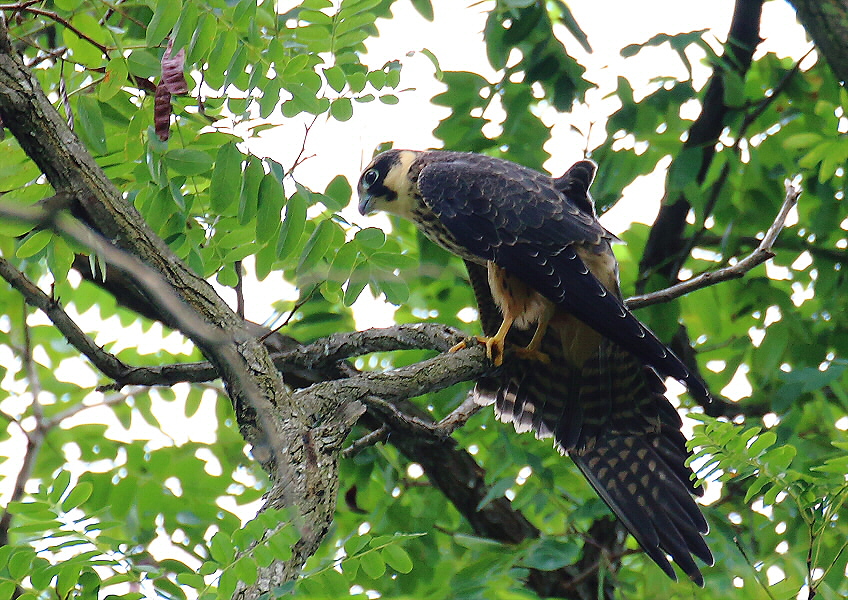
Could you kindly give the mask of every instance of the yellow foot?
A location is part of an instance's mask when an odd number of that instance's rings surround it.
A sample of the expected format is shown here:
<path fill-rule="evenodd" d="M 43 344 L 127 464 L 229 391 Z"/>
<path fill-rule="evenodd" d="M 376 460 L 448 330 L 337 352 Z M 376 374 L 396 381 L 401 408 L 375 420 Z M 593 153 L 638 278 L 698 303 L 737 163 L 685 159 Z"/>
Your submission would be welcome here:
<path fill-rule="evenodd" d="M 525 347 L 515 348 L 515 354 L 522 359 L 536 360 L 545 364 L 550 364 L 551 362 L 549 355 L 536 349 Z"/>
<path fill-rule="evenodd" d="M 467 347 L 468 347 L 466 340 L 463 340 L 456 344 L 447 351 L 450 353 L 454 353 Z"/>
<path fill-rule="evenodd" d="M 502 365 L 503 361 L 505 346 L 505 342 L 501 339 L 495 337 L 475 336 L 473 339 L 486 346 L 487 357 L 493 362 L 494 366 L 498 367 Z M 448 352 L 453 353 L 468 347 L 468 340 L 463 340 L 449 349 Z M 547 359 L 547 355 L 537 351 L 534 355 L 539 355 Z"/>
<path fill-rule="evenodd" d="M 492 337 L 487 337 L 477 336 L 479 341 L 486 346 L 487 357 L 492 361 L 495 367 L 501 366 L 504 358 L 505 344 L 504 340 L 496 336 Z"/>

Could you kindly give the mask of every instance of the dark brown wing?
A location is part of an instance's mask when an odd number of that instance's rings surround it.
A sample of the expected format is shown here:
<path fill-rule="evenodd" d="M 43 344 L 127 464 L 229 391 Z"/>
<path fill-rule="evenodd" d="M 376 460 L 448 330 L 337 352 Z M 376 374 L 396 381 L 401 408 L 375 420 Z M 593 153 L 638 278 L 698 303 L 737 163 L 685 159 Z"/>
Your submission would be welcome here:
<path fill-rule="evenodd" d="M 609 292 L 592 274 L 578 255 L 574 245 L 592 246 L 607 242 L 608 234 L 592 214 L 587 214 L 556 189 L 551 179 L 537 172 L 506 161 L 480 155 L 448 152 L 425 153 L 418 178 L 418 187 L 424 201 L 460 245 L 481 260 L 494 262 L 607 338 L 615 342 L 663 374 L 685 382 L 693 395 L 708 400 L 709 394 L 704 385 L 674 354 L 628 311 L 616 294 Z"/>
<path fill-rule="evenodd" d="M 697 556 L 707 564 L 712 564 L 712 557 L 702 537 L 709 528 L 690 494 L 699 494 L 701 490 L 694 488 L 685 462 L 689 455 L 680 428 L 680 418 L 664 396 L 664 385 L 650 368 L 644 366 L 630 353 L 611 343 L 603 342 L 595 356 L 581 367 L 570 365 L 564 356 L 558 332 L 550 331 L 544 340 L 542 350 L 552 358 L 549 366 L 514 358 L 508 359 L 499 375 L 479 380 L 475 392 L 481 405 L 493 403 L 499 420 L 513 423 L 518 432 L 533 430 L 538 438 L 553 437 L 557 449 L 568 453 L 593 487 L 650 556 L 670 577 L 676 578 L 666 553 L 700 586 L 704 580 L 691 555 Z M 500 325 L 501 316 L 491 296 L 485 267 L 466 261 L 484 333 L 492 336 Z M 523 346 L 529 342 L 532 332 L 513 329 L 507 338 L 510 343 Z"/>

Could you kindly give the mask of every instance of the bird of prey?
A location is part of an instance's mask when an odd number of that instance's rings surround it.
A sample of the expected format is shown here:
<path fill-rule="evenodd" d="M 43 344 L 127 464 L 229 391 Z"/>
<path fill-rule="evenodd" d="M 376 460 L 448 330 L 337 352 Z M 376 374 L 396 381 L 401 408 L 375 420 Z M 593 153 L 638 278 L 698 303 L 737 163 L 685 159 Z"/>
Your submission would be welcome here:
<path fill-rule="evenodd" d="M 429 239 L 465 260 L 479 306 L 488 354 L 500 369 L 476 383 L 475 397 L 481 405 L 494 403 L 498 419 L 513 423 L 518 432 L 533 430 L 538 438 L 552 437 L 559 452 L 568 453 L 585 477 L 646 552 L 670 578 L 677 580 L 668 556 L 697 584 L 704 585 L 693 555 L 710 566 L 714 560 L 703 538 L 709 527 L 692 496 L 703 492 L 693 484 L 679 415 L 664 395 L 663 375 L 685 382 L 691 394 L 708 403 L 710 395 L 703 382 L 624 306 L 619 286 L 617 263 L 610 246 L 617 239 L 598 222 L 589 192 L 596 168 L 591 161 L 579 161 L 563 176 L 555 179 L 509 161 L 478 154 L 443 151 L 390 150 L 376 156 L 358 180 L 359 211 L 364 215 L 378 209 L 412 220 Z"/>

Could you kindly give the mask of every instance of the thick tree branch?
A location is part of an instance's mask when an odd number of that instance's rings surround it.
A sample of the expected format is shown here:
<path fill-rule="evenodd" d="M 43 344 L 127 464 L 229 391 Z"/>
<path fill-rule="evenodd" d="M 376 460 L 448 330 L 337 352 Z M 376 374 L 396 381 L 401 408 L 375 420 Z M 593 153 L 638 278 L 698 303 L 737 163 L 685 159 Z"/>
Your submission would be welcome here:
<path fill-rule="evenodd" d="M 13 49 L 4 21 L 0 18 L 0 119 L 16 138 L 24 152 L 37 164 L 55 191 L 66 193 L 78 202 L 85 221 L 110 241 L 103 245 L 117 247 L 140 260 L 163 278 L 165 285 L 203 321 L 221 330 L 223 343 L 215 344 L 193 330 L 186 333 L 216 368 L 232 398 L 241 431 L 270 472 L 274 484 L 268 500 L 271 505 L 296 505 L 302 518 L 301 537 L 289 562 L 271 564 L 259 577 L 265 589 L 255 588 L 245 597 L 256 597 L 293 577 L 318 546 L 332 522 L 336 498 L 338 452 L 361 407 L 357 404 L 342 405 L 336 398 L 320 398 L 325 404 L 296 405 L 261 342 L 249 332 L 243 321 L 216 293 L 209 283 L 191 271 L 152 230 L 108 178 L 48 100 L 35 77 L 29 72 Z M 261 455 L 271 439 L 274 447 L 288 449 L 285 453 Z M 60 223 L 79 230 L 80 224 L 72 225 L 66 216 L 53 220 L 52 225 Z M 274 409 L 268 420 L 260 412 L 265 403 Z M 250 402 L 253 397 L 261 398 L 264 402 Z"/>
<path fill-rule="evenodd" d="M 848 4 L 843 0 L 789 0 L 796 10 L 798 18 L 837 77 L 845 85 L 848 80 Z"/>
<path fill-rule="evenodd" d="M 724 102 L 725 77 L 727 69 L 733 69 L 737 76 L 744 78 L 750 66 L 754 51 L 760 41 L 759 30 L 763 0 L 737 0 L 725 50 L 725 60 L 716 64 L 702 100 L 702 111 L 689 130 L 687 139 L 683 144 L 683 151 L 701 151 L 701 159 L 695 182 L 703 183 L 715 153 L 715 146 L 731 109 Z M 651 230 L 639 267 L 640 277 L 636 290 L 643 293 L 649 273 L 657 272 L 670 282 L 675 280 L 677 259 L 685 246 L 683 235 L 686 225 L 686 218 L 691 207 L 689 201 L 682 194 L 674 198 L 664 198 L 660 211 Z"/>

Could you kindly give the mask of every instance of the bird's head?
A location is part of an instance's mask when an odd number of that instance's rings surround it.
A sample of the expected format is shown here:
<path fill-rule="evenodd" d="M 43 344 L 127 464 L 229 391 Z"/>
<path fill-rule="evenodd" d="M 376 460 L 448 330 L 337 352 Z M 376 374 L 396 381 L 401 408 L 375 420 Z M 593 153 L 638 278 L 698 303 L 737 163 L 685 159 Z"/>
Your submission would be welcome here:
<path fill-rule="evenodd" d="M 419 153 L 414 151 L 393 149 L 382 153 L 375 157 L 361 175 L 357 188 L 359 199 L 359 212 L 363 215 L 379 210 L 405 217 L 409 216 L 413 201 L 413 184 L 408 175 L 411 166 Z"/>

